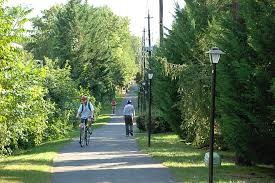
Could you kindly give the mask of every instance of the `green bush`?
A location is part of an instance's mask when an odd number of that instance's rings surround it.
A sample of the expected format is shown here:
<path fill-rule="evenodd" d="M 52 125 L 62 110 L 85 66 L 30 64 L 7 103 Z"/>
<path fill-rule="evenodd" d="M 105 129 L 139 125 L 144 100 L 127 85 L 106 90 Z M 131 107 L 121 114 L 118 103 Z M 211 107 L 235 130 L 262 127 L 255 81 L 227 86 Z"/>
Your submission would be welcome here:
<path fill-rule="evenodd" d="M 158 60 L 158 58 L 154 58 L 150 61 L 151 67 L 154 67 L 154 79 L 152 85 L 152 97 L 153 107 L 152 112 L 155 123 L 155 130 L 154 128 L 155 133 L 172 129 L 175 132 L 181 137 L 184 131 L 180 128 L 181 122 L 181 112 L 178 107 L 179 101 L 179 95 L 178 91 L 177 80 L 173 80 L 168 76 L 163 74 L 165 68 Z M 157 49 L 157 56 L 162 55 L 161 50 Z"/>
<path fill-rule="evenodd" d="M 146 128 L 145 115 L 141 115 L 137 117 L 136 122 L 137 128 L 142 131 L 146 131 Z"/>
<path fill-rule="evenodd" d="M 156 133 L 171 132 L 171 128 L 168 122 L 163 119 L 164 118 L 158 117 L 153 117 L 152 120 L 152 133 Z"/>
<path fill-rule="evenodd" d="M 45 133 L 45 138 L 58 138 L 64 136 L 71 127 L 75 119 L 76 112 L 78 108 L 78 106 L 80 99 L 80 95 L 75 82 L 71 79 L 70 74 L 71 76 L 70 70 L 71 72 L 70 66 L 66 65 L 61 69 L 56 63 L 51 60 L 46 58 L 44 64 L 44 68 L 47 74 L 45 82 L 45 87 L 47 88 L 48 92 L 45 98 L 48 101 L 52 102 L 53 107 L 49 116 L 47 129 Z"/>
<path fill-rule="evenodd" d="M 2 94 L 0 97 L 1 102 L 0 111 L 0 125 L 2 130 L 0 140 L 0 149 L 1 153 L 10 153 L 15 148 L 24 148 L 41 143 L 43 139 L 44 131 L 47 127 L 48 115 L 52 106 L 50 102 L 43 99 L 47 91 L 43 84 L 45 80 L 46 74 L 45 69 L 41 68 L 37 64 L 31 57 L 31 55 L 27 54 L 23 51 L 15 50 L 12 48 L 7 47 L 6 51 L 9 51 L 9 56 L 2 60 L 1 59 L 0 87 L 1 85 L 0 92 Z"/>

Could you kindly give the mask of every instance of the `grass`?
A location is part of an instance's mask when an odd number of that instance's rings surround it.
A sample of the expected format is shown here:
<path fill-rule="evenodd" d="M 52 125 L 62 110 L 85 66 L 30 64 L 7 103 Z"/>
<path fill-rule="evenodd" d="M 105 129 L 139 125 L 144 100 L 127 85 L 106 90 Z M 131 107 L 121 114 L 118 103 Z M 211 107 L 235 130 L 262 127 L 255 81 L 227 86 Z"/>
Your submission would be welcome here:
<path fill-rule="evenodd" d="M 30 149 L 26 151 L 17 151 L 14 155 L 0 158 L 0 183 L 49 183 L 51 182 L 53 159 L 55 158 L 62 147 L 70 142 L 72 138 L 77 137 L 79 134 L 78 127 L 70 132 L 67 136 L 62 139 L 54 141 L 44 143 L 36 147 Z M 110 118 L 109 114 L 104 113 L 107 111 L 104 107 L 102 113 L 97 119 L 95 125 L 94 123 L 94 128 L 98 128 L 106 123 Z"/>
<path fill-rule="evenodd" d="M 148 153 L 155 158 L 162 162 L 166 166 L 170 168 L 172 173 L 176 179 L 178 181 L 186 183 L 204 183 L 208 182 L 208 168 L 205 166 L 203 161 L 206 150 L 202 150 L 194 148 L 190 145 L 187 145 L 183 142 L 174 134 L 153 134 L 150 148 L 147 147 L 147 135 L 142 133 L 137 135 L 138 144 L 142 151 Z M 265 183 L 275 183 L 275 171 L 274 169 L 255 167 L 244 167 L 236 166 L 233 161 L 234 155 L 230 152 L 218 152 L 222 158 L 222 166 L 214 169 L 214 183 L 259 183 L 257 182 Z"/>
<path fill-rule="evenodd" d="M 41 145 L 26 151 L 17 152 L 16 154 L 8 157 L 2 157 L 0 160 L 0 183 L 23 183 L 27 182 L 31 183 L 38 182 L 50 182 L 51 176 L 52 165 L 54 157 L 56 157 L 57 153 L 64 145 L 70 141 L 71 137 L 74 137 L 77 131 L 75 129 L 69 136 L 61 140 L 54 141 L 45 143 Z"/>

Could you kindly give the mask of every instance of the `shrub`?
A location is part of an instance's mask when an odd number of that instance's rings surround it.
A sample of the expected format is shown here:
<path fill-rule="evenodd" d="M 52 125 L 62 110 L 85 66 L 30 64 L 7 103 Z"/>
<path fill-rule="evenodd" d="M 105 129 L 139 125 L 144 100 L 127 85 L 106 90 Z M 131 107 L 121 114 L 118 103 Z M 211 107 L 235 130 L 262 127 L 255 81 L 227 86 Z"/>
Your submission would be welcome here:
<path fill-rule="evenodd" d="M 7 47 L 6 50 L 9 56 L 5 59 L 1 61 L 2 65 L 0 67 L 1 71 L 0 76 L 0 93 L 2 94 L 0 97 L 1 102 L 0 111 L 0 127 L 1 131 L 0 142 L 0 153 L 11 153 L 14 148 L 24 148 L 38 144 L 42 142 L 44 131 L 47 127 L 47 123 L 48 115 L 52 106 L 50 102 L 43 99 L 47 91 L 43 85 L 45 78 L 45 69 L 38 66 L 31 56 L 23 51 L 15 50 L 11 47 Z"/>
<path fill-rule="evenodd" d="M 141 115 L 137 117 L 136 122 L 137 128 L 142 131 L 146 131 L 146 130 L 145 115 Z"/>
<path fill-rule="evenodd" d="M 157 116 L 158 117 L 154 117 L 152 120 L 152 133 L 156 133 L 169 132 L 171 131 L 171 127 L 170 127 L 169 123 L 162 118 Z"/>

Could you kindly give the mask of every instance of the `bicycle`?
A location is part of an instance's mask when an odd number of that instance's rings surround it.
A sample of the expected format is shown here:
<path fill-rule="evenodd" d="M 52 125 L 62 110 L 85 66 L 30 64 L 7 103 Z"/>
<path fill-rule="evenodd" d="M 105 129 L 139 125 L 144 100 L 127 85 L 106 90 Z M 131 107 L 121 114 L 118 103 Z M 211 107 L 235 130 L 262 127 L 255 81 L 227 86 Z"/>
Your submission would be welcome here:
<path fill-rule="evenodd" d="M 80 146 L 83 147 L 86 143 L 86 146 L 88 146 L 90 142 L 90 138 L 92 133 L 91 126 L 90 127 L 84 122 L 85 123 L 81 123 L 80 126 Z"/>

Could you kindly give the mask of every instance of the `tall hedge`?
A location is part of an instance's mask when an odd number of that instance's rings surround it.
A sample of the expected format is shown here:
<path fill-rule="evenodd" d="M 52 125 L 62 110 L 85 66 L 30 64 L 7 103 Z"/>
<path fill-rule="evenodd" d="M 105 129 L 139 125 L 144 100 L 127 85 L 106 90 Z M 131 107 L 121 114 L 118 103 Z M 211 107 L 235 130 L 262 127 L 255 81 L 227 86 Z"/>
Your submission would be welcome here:
<path fill-rule="evenodd" d="M 176 66 L 169 70 L 163 69 L 165 75 L 170 75 L 171 79 L 176 78 L 177 83 L 174 87 L 178 90 L 180 101 L 177 106 L 180 112 L 181 120 L 180 124 L 176 121 L 172 123 L 182 129 L 180 136 L 198 146 L 207 146 L 209 141 L 210 88 L 211 65 L 205 52 L 215 45 L 227 53 L 221 57 L 220 62 L 217 66 L 217 105 L 215 131 L 216 145 L 229 147 L 236 152 L 236 159 L 238 164 L 249 164 L 258 163 L 275 164 L 274 157 L 275 150 L 274 97 L 275 58 L 274 51 L 274 27 L 275 23 L 274 4 L 271 0 L 263 1 L 237 1 L 237 7 L 229 0 L 221 2 L 210 0 L 186 0 L 186 6 L 182 9 L 177 9 L 174 23 L 162 46 L 158 50 L 157 56 L 165 57 L 168 63 L 164 63 L 163 68 L 169 67 L 173 64 L 179 64 L 185 67 Z M 154 90 L 155 98 L 162 97 L 166 95 L 172 97 L 169 89 L 163 95 Z M 160 78 L 156 78 L 159 82 L 171 83 Z M 157 110 L 168 106 L 156 105 Z M 160 70 L 157 66 L 154 70 Z"/>
<path fill-rule="evenodd" d="M 36 60 L 33 55 L 24 50 L 24 46 L 27 40 L 25 36 L 26 31 L 23 26 L 27 19 L 24 17 L 30 12 L 21 7 L 7 8 L 3 8 L 2 0 L 0 2 L 0 35 L 0 104 L 0 154 L 10 154 L 15 149 L 25 149 L 40 144 L 44 140 L 55 139 L 61 137 L 69 131 L 75 118 L 76 111 L 79 104 L 79 97 L 86 89 L 82 90 L 78 90 L 76 82 L 71 77 L 71 70 L 69 66 L 65 65 L 62 69 L 54 62 L 48 59 Z"/>

